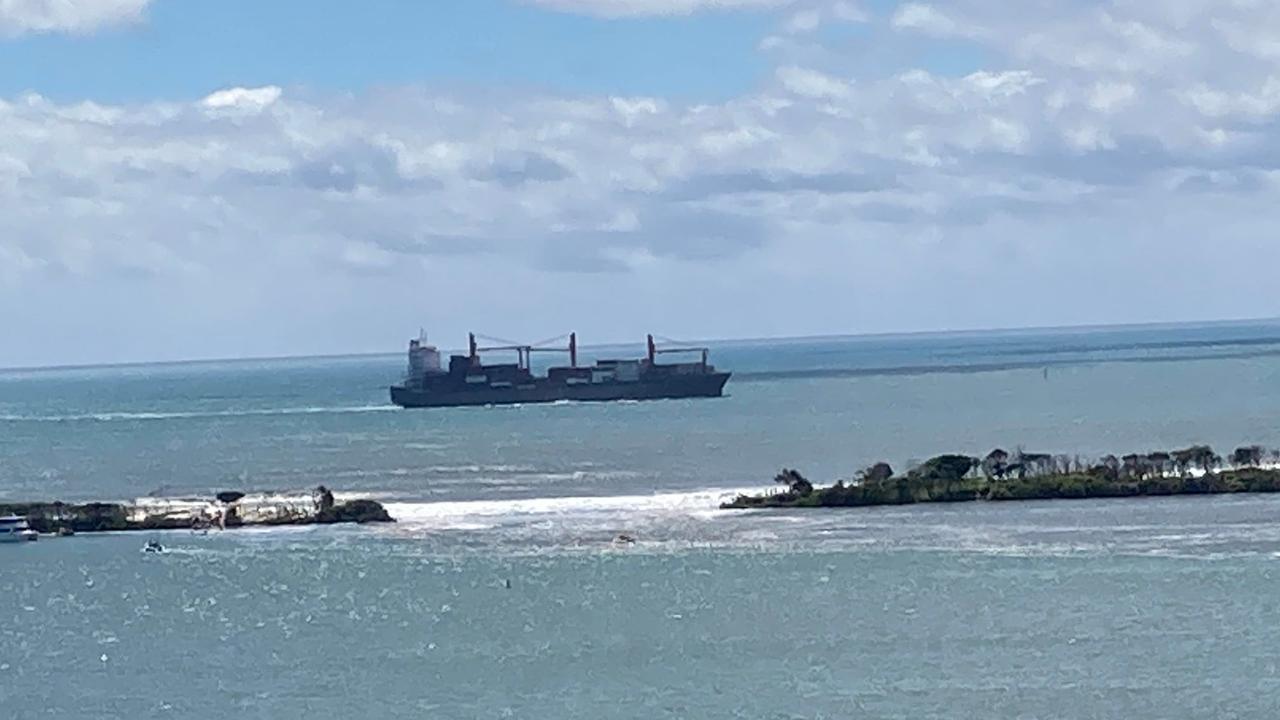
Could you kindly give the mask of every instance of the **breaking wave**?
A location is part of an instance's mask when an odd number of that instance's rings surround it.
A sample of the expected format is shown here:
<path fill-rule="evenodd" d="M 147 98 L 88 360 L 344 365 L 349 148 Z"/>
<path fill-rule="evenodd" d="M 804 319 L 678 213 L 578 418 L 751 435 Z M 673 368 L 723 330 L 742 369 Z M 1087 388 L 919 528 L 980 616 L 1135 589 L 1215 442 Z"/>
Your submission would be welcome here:
<path fill-rule="evenodd" d="M 705 517 L 720 513 L 719 505 L 743 493 L 759 492 L 759 487 L 737 489 L 712 488 L 681 492 L 665 492 L 643 495 L 579 496 L 544 497 L 500 500 L 479 500 L 424 502 L 391 502 L 385 504 L 388 511 L 403 526 L 446 529 L 474 529 L 487 528 L 503 522 L 531 523 L 541 520 L 552 520 L 594 516 L 627 517 L 675 517 L 682 516 Z"/>

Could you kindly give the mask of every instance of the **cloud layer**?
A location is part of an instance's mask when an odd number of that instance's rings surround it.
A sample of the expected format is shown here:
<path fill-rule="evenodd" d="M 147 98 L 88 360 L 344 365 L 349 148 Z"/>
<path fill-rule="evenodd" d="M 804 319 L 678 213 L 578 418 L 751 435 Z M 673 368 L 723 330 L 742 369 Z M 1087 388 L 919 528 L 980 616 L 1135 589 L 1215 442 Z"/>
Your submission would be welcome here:
<path fill-rule="evenodd" d="M 1257 268 L 1280 262 L 1280 247 L 1271 239 L 1280 139 L 1274 128 L 1280 105 L 1280 12 L 1263 3 L 1180 0 L 1156 7 L 1134 0 L 993 6 L 979 0 L 959 0 L 938 6 L 913 2 L 876 17 L 847 2 L 797 4 L 778 17 L 778 34 L 763 47 L 777 68 L 754 93 L 719 104 L 676 103 L 658 98 L 487 94 L 399 88 L 341 97 L 273 87 L 225 89 L 194 101 L 128 105 L 58 104 L 34 95 L 0 102 L 0 255 L 0 321 L 48 345 L 50 327 L 66 334 L 67 353 L 89 338 L 110 358 L 378 349 L 423 323 L 449 334 L 474 326 L 495 334 L 549 336 L 569 325 L 597 338 L 616 339 L 651 328 L 668 334 L 731 336 L 1268 315 L 1280 308 L 1280 291 L 1238 279 L 1241 262 Z M 984 60 L 957 73 L 893 61 L 918 42 L 971 46 Z M 816 30 L 853 23 L 865 28 L 865 40 L 853 49 Z M 694 2 L 596 4 L 689 10 Z M 10 349 L 0 364 L 38 360 Z"/>

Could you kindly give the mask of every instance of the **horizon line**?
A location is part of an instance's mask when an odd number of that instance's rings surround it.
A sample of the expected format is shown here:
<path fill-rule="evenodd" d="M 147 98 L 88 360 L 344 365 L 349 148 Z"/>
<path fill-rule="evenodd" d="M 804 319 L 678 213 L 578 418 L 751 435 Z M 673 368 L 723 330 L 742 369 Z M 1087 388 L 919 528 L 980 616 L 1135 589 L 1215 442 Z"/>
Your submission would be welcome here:
<path fill-rule="evenodd" d="M 787 336 L 767 336 L 695 339 L 689 342 L 724 344 L 736 343 L 787 342 L 814 340 L 901 338 L 958 335 L 979 335 L 1001 333 L 1026 333 L 1060 331 L 1087 331 L 1240 325 L 1254 323 L 1280 322 L 1280 316 L 1190 321 L 1162 321 L 1065 325 L 1045 325 L 967 328 L 954 330 L 887 331 L 863 333 L 833 333 Z M 381 352 L 328 353 L 304 355 L 277 355 L 226 357 L 213 357 L 52 365 L 0 366 L 0 372 L 32 372 L 193 365 L 212 363 L 241 363 L 298 360 L 333 360 L 367 358 L 398 355 L 401 351 L 387 351 Z M 582 349 L 617 347 L 641 343 L 626 341 L 610 341 L 581 345 Z"/>

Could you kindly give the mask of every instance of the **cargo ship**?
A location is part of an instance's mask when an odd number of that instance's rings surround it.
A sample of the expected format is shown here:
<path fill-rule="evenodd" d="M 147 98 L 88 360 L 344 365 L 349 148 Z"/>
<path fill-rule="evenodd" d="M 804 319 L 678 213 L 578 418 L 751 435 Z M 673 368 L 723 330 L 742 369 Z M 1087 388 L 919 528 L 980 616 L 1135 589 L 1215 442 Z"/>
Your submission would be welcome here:
<path fill-rule="evenodd" d="M 543 342 L 537 345 L 505 344 L 480 348 L 473 332 L 468 339 L 468 354 L 451 356 L 447 368 L 442 367 L 440 350 L 426 342 L 425 336 L 409 341 L 408 368 L 404 381 L 390 387 L 391 402 L 404 408 L 498 405 L 568 401 L 601 401 L 720 397 L 731 373 L 718 370 L 708 362 L 708 347 L 657 347 L 652 335 L 647 336 L 647 356 L 639 359 L 597 360 L 593 365 L 579 366 L 576 334 L 568 334 L 568 347 L 545 347 Z M 549 367 L 545 375 L 536 375 L 531 367 L 533 354 L 545 352 L 567 353 L 569 365 Z M 516 363 L 485 364 L 481 359 L 482 352 L 515 352 Z M 671 354 L 695 355 L 696 361 L 659 362 L 659 357 Z"/>

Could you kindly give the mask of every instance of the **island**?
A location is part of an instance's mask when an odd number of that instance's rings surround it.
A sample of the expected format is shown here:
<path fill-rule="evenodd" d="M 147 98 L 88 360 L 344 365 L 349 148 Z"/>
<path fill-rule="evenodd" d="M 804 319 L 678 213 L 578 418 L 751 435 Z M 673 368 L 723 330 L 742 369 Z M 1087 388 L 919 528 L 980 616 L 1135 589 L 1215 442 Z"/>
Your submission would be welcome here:
<path fill-rule="evenodd" d="M 1079 457 L 997 449 L 980 458 L 961 454 L 945 454 L 930 459 L 899 475 L 883 461 L 826 487 L 816 487 L 795 469 L 784 469 L 775 476 L 776 490 L 755 495 L 741 495 L 721 505 L 721 509 L 862 507 L 924 503 L 1072 499 L 1280 492 L 1280 452 L 1253 445 L 1239 447 L 1225 459 L 1205 444 L 1179 450 L 1106 457 L 1090 462 Z"/>
<path fill-rule="evenodd" d="M 43 534 L 66 535 L 91 532 L 228 529 L 256 526 L 308 525 L 347 523 L 382 523 L 395 522 L 382 504 L 370 499 L 354 499 L 339 503 L 328 488 L 320 486 L 310 494 L 249 494 L 238 491 L 219 492 L 211 498 L 143 498 L 133 502 L 98 502 L 76 503 L 54 502 L 18 502 L 0 503 L 0 516 L 20 516 L 25 518 L 32 529 Z"/>

